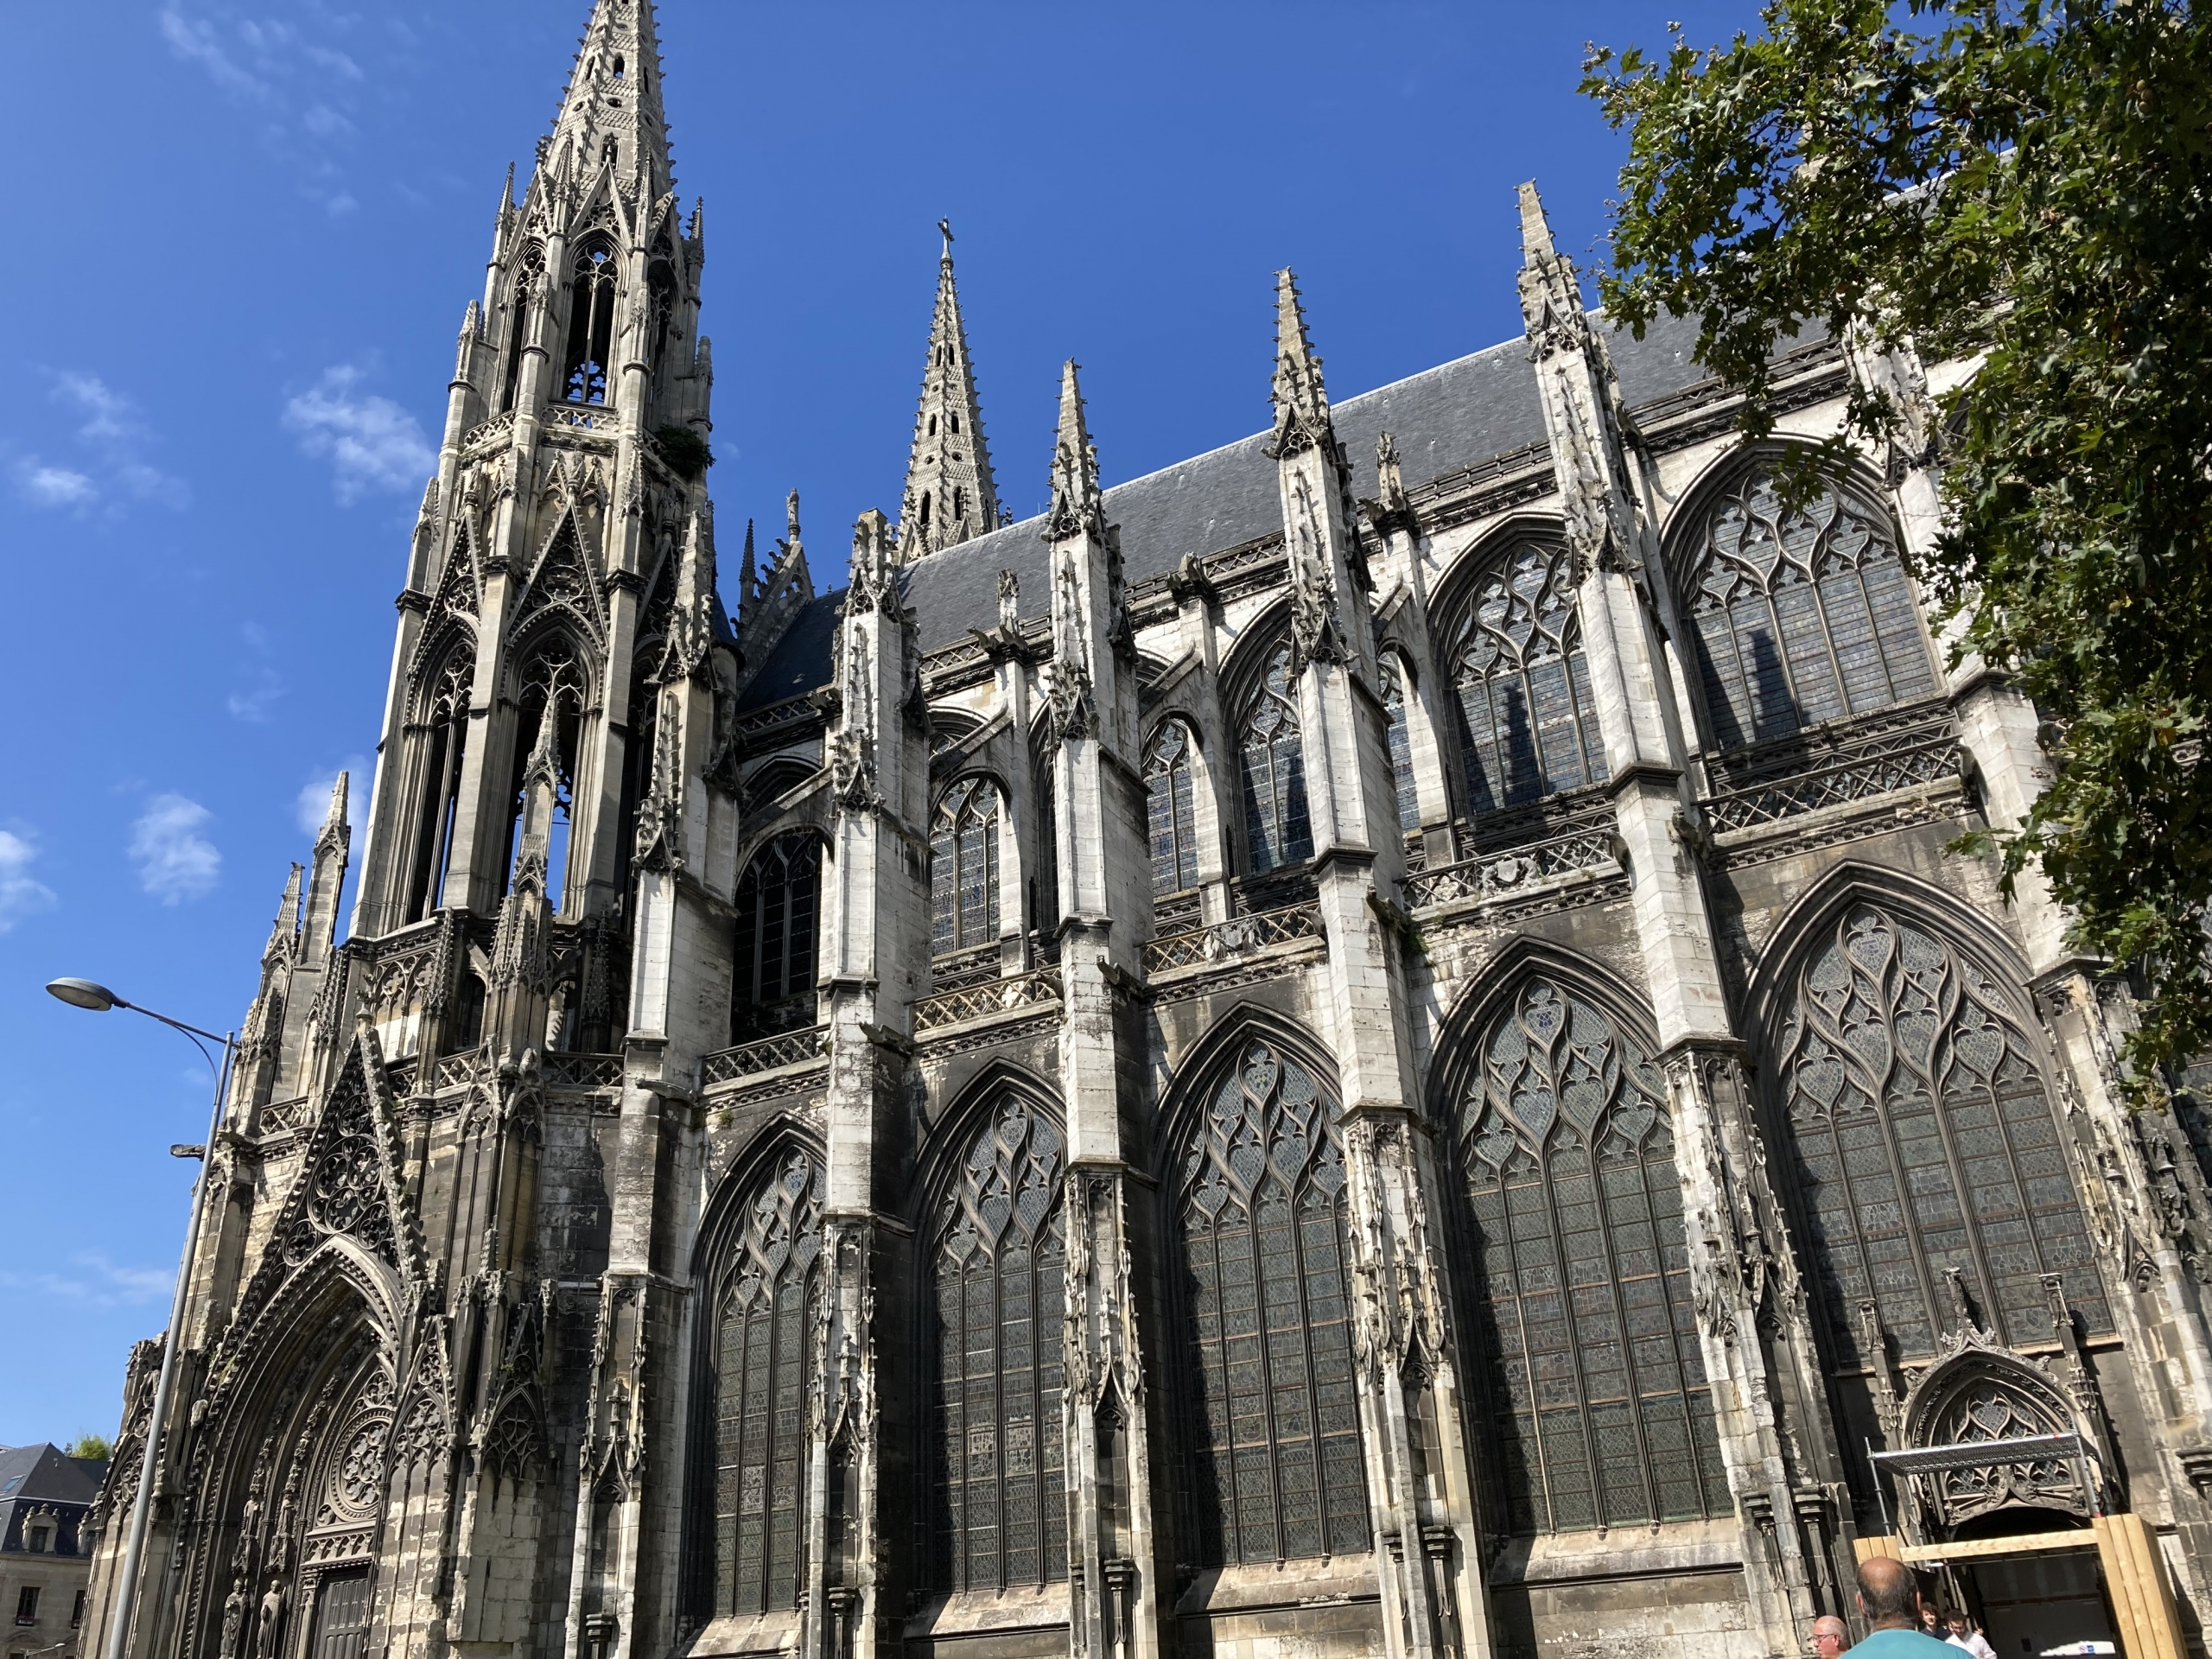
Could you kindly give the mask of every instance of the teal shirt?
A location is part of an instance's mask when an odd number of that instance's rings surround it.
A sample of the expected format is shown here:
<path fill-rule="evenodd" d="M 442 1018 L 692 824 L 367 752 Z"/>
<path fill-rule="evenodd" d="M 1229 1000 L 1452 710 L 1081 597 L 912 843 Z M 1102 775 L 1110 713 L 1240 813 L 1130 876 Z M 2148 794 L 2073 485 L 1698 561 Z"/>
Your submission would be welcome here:
<path fill-rule="evenodd" d="M 1874 1632 L 1847 1650 L 1856 1659 L 1961 1659 L 1960 1649 L 1915 1630 L 1886 1629 Z"/>

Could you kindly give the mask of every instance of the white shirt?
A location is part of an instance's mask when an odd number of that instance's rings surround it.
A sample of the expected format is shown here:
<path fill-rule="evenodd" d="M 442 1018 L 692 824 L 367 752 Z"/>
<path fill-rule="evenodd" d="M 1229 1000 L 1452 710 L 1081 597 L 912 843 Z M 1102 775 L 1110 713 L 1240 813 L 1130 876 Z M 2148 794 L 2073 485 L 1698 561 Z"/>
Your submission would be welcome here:
<path fill-rule="evenodd" d="M 1998 1659 L 1994 1650 L 1980 1632 L 1970 1630 L 1963 1636 L 1947 1634 L 1944 1639 L 1947 1644 L 1961 1649 L 1974 1656 L 1975 1659 Z"/>

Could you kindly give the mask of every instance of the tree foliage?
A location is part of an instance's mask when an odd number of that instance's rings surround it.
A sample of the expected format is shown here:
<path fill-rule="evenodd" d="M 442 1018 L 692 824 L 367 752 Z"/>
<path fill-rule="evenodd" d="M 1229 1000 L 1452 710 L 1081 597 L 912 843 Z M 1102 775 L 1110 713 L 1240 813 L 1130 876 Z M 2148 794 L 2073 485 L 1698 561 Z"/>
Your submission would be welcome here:
<path fill-rule="evenodd" d="M 1593 48 L 1583 86 L 1631 142 L 1601 296 L 1612 316 L 1639 330 L 1662 311 L 1701 319 L 1699 361 L 1747 393 L 1746 430 L 1763 434 L 1771 357 L 1808 326 L 1887 349 L 1910 343 L 1924 362 L 1970 364 L 1972 372 L 1916 419 L 1912 397 L 1859 385 L 1822 465 L 1859 443 L 1905 462 L 1939 461 L 1946 531 L 1916 564 L 1961 663 L 1975 655 L 2034 700 L 2053 772 L 2028 820 L 1980 839 L 2002 849 L 2007 886 L 2034 865 L 2075 916 L 2077 947 L 2134 968 L 2147 992 L 2129 1048 L 2139 1090 L 2167 1067 L 2212 1052 L 2212 988 L 2205 943 L 2212 870 L 2212 785 L 2201 761 L 2212 687 L 2212 26 L 2189 5 L 2150 0 L 1952 3 L 1939 0 L 1776 0 L 1763 11 L 1764 34 L 1702 51 L 1675 39 L 1658 55 Z"/>

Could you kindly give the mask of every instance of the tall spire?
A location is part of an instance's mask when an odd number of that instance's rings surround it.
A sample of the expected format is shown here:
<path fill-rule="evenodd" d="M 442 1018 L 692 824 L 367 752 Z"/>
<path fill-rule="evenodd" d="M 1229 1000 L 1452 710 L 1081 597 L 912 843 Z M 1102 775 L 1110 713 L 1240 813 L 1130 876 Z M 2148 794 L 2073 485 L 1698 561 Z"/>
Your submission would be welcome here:
<path fill-rule="evenodd" d="M 1271 392 L 1275 423 L 1270 453 L 1280 458 L 1334 438 L 1329 408 L 1323 380 L 1321 359 L 1313 351 L 1307 334 L 1294 271 L 1287 268 L 1277 273 L 1276 364 Z"/>
<path fill-rule="evenodd" d="M 1071 358 L 1064 364 L 1055 448 L 1052 471 L 1048 538 L 1073 533 L 1084 524 L 1102 524 L 1103 500 L 1099 486 L 1096 451 L 1088 436 L 1083 399 L 1077 378 L 1078 365 Z"/>
<path fill-rule="evenodd" d="M 910 560 L 986 532 L 998 524 L 998 504 L 955 280 L 949 222 L 938 221 L 944 240 L 930 342 L 898 531 L 899 558 Z"/>
<path fill-rule="evenodd" d="M 616 182 L 636 210 L 648 207 L 674 188 L 661 92 L 660 59 L 652 0 L 596 0 L 551 135 L 540 154 L 541 163 L 585 191 L 611 161 Z"/>
<path fill-rule="evenodd" d="M 1517 187 L 1525 263 L 1518 281 L 1531 357 L 1539 360 L 1561 351 L 1583 348 L 1590 334 L 1573 261 L 1558 253 L 1535 184 L 1532 180 Z"/>

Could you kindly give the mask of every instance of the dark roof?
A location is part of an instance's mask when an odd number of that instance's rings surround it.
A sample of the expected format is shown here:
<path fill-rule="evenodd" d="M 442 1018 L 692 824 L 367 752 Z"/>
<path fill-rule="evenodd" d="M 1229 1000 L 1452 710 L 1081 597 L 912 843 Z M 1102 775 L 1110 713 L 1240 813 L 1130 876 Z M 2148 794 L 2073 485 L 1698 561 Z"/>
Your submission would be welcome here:
<path fill-rule="evenodd" d="M 1382 430 L 1395 435 L 1407 484 L 1413 486 L 1542 441 L 1546 435 L 1538 389 L 1523 341 L 1516 339 L 1337 403 L 1332 419 L 1351 464 L 1356 494 L 1376 493 L 1375 447 Z M 1210 555 L 1281 531 L 1278 470 L 1264 452 L 1268 434 L 1258 434 L 1106 490 L 1106 518 L 1119 527 L 1126 582 L 1134 583 L 1172 571 L 1185 554 Z M 906 571 L 906 588 L 925 652 L 940 649 L 996 620 L 998 572 L 1011 569 L 1020 581 L 1024 615 L 1040 615 L 1047 609 L 1046 555 L 1039 515 L 921 559 Z M 1697 321 L 1662 317 L 1639 342 L 1624 330 L 1613 330 L 1608 343 L 1625 402 L 1632 407 L 1675 393 L 1706 377 L 1689 358 L 1698 334 Z M 835 613 L 818 599 L 792 626 L 746 693 L 743 707 L 781 700 L 829 680 Z"/>
<path fill-rule="evenodd" d="M 0 1450 L 0 1501 L 30 1498 L 87 1504 L 96 1497 L 107 1467 L 106 1460 L 72 1458 L 48 1442 Z"/>

